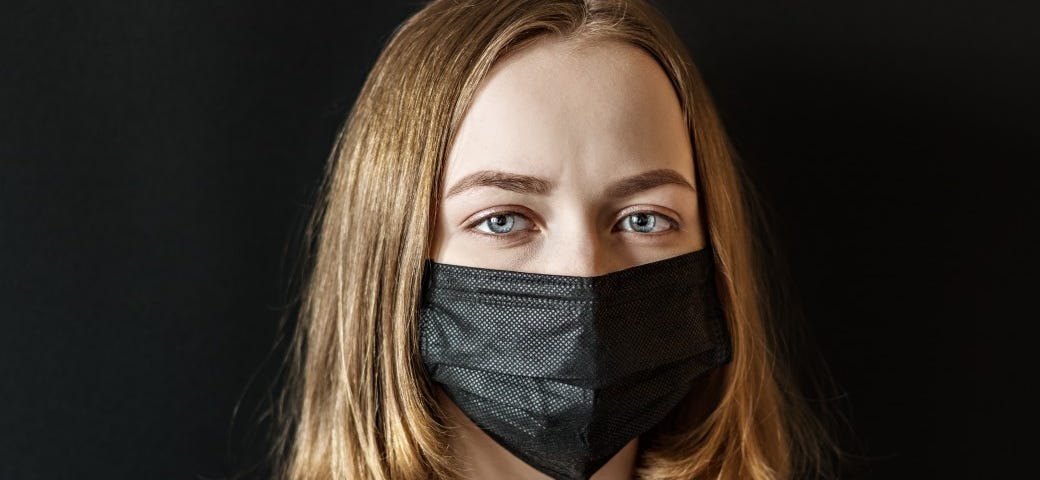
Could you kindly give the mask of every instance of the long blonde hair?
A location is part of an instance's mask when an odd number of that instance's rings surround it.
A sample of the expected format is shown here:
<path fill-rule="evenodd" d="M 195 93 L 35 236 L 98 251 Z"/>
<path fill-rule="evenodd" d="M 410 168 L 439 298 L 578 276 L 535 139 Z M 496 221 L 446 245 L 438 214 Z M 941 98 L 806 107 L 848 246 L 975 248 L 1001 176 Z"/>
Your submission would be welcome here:
<path fill-rule="evenodd" d="M 447 430 L 418 356 L 417 323 L 423 260 L 428 257 L 431 228 L 435 222 L 443 161 L 478 85 L 495 62 L 545 34 L 576 40 L 619 39 L 642 48 L 658 60 L 677 92 L 693 144 L 701 206 L 718 264 L 717 282 L 733 341 L 733 362 L 703 378 L 684 406 L 642 438 L 638 474 L 643 479 L 779 479 L 811 474 L 821 477 L 830 472 L 825 452 L 832 440 L 803 400 L 780 349 L 782 339 L 770 331 L 771 307 L 761 260 L 762 243 L 755 222 L 757 200 L 726 135 L 707 90 L 682 43 L 663 16 L 643 0 L 447 0 L 429 2 L 397 28 L 379 56 L 338 135 L 328 163 L 321 194 L 307 230 L 314 255 L 286 362 L 287 382 L 276 412 L 280 427 L 272 452 L 278 479 L 406 479 L 457 478 L 459 474 L 445 443 Z"/>

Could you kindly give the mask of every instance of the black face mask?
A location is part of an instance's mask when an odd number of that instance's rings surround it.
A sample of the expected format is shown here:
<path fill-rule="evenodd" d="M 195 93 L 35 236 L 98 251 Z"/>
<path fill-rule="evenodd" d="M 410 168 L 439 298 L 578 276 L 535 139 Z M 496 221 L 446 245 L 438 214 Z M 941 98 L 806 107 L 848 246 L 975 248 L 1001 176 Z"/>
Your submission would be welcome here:
<path fill-rule="evenodd" d="M 709 248 L 595 277 L 547 275 L 441 264 L 426 260 L 421 318 L 421 353 L 428 373 L 475 424 L 520 460 L 557 479 L 587 479 L 630 441 L 656 425 L 687 395 L 695 378 L 731 359 L 730 341 L 715 286 L 713 251 Z"/>

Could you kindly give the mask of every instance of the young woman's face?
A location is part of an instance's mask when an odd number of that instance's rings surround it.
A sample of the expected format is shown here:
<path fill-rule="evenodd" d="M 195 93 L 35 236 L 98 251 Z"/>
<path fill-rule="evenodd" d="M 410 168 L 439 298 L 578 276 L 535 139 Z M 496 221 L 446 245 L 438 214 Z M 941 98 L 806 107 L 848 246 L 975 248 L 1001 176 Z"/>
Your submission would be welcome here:
<path fill-rule="evenodd" d="M 431 257 L 436 262 L 488 268 L 563 275 L 594 276 L 698 250 L 705 247 L 705 235 L 699 212 L 691 145 L 676 94 L 663 70 L 651 56 L 634 46 L 619 42 L 597 42 L 577 49 L 576 44 L 545 38 L 498 63 L 485 79 L 461 125 L 448 157 Z"/>

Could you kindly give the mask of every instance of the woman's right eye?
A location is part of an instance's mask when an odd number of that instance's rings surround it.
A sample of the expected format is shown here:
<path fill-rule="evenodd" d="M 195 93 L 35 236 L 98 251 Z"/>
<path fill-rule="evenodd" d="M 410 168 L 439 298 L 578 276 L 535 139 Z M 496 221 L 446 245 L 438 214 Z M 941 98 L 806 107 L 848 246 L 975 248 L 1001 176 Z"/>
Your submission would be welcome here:
<path fill-rule="evenodd" d="M 514 212 L 496 212 L 482 218 L 475 223 L 474 228 L 483 233 L 493 235 L 506 235 L 514 231 L 521 231 L 530 229 L 532 222 L 522 215 Z"/>

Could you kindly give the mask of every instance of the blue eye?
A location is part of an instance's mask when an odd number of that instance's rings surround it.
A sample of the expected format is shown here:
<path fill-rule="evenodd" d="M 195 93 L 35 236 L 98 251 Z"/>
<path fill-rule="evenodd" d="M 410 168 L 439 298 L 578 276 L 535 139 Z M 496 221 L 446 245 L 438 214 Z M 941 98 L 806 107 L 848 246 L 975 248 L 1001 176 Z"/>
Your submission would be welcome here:
<path fill-rule="evenodd" d="M 654 233 L 668 230 L 674 228 L 674 223 L 666 216 L 650 212 L 637 212 L 624 217 L 618 224 L 620 230 L 641 233 Z"/>
<path fill-rule="evenodd" d="M 480 220 L 475 226 L 477 230 L 487 234 L 500 235 L 504 235 L 511 232 L 515 229 L 524 230 L 529 228 L 531 223 L 527 218 L 516 213 L 508 212 L 503 212 L 499 213 L 494 213 Z"/>

